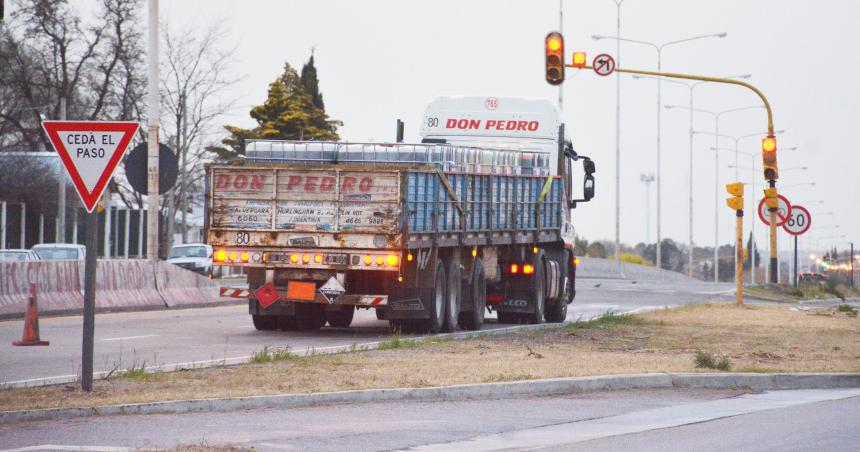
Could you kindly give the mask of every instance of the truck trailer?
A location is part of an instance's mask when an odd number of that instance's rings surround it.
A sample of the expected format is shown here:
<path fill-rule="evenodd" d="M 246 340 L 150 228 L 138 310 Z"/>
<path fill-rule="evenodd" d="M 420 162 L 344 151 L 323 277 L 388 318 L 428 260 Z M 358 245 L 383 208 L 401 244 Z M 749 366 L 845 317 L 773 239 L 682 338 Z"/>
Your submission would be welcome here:
<path fill-rule="evenodd" d="M 245 157 L 235 164 L 214 164 L 207 166 L 205 239 L 214 248 L 213 265 L 245 267 L 249 285 L 249 312 L 257 330 L 313 330 L 324 326 L 349 327 L 356 309 L 375 309 L 376 316 L 401 331 L 440 333 L 462 329 L 480 330 L 488 312 L 496 312 L 499 323 L 563 322 L 575 294 L 576 262 L 571 210 L 594 196 L 594 161 L 575 152 L 557 109 L 547 100 L 469 96 L 437 98 L 428 105 L 421 126 L 421 144 L 253 140 L 245 142 Z"/>

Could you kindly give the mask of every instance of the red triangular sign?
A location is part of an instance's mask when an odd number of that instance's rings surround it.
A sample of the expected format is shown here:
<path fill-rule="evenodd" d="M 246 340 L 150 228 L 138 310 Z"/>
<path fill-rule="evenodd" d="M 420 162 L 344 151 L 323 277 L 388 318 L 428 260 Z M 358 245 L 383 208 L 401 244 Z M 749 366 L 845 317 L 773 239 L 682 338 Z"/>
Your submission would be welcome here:
<path fill-rule="evenodd" d="M 68 172 L 83 203 L 89 212 L 93 211 L 139 126 L 138 122 L 42 121 L 43 127 Z"/>

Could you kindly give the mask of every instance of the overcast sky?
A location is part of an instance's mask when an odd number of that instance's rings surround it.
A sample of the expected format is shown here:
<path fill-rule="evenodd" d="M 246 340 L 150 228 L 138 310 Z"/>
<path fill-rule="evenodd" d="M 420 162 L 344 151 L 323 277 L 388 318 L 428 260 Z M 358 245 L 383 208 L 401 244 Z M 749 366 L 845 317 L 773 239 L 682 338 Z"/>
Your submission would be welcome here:
<path fill-rule="evenodd" d="M 343 121 L 342 139 L 383 141 L 394 139 L 396 117 L 405 120 L 407 140 L 418 140 L 419 123 L 427 101 L 438 95 L 463 94 L 557 98 L 557 90 L 544 83 L 542 46 L 545 33 L 558 28 L 558 0 L 308 1 L 277 1 L 186 0 L 161 2 L 161 14 L 175 24 L 199 24 L 225 17 L 237 47 L 237 72 L 246 76 L 236 90 L 242 105 L 226 122 L 252 127 L 247 108 L 264 101 L 268 84 L 279 74 L 285 61 L 300 68 L 313 46 L 328 115 Z M 783 171 L 780 185 L 813 182 L 817 185 L 782 189 L 791 200 L 807 205 L 813 213 L 814 238 L 846 233 L 853 240 L 860 225 L 860 184 L 855 177 L 860 166 L 856 145 L 860 114 L 860 58 L 855 46 L 860 42 L 860 4 L 839 0 L 711 0 L 625 0 L 622 10 L 622 37 L 660 43 L 708 33 L 728 32 L 726 39 L 705 39 L 665 48 L 662 67 L 667 71 L 715 75 L 753 74 L 750 82 L 762 89 L 774 107 L 776 128 L 786 130 L 778 139 L 781 148 L 798 147 L 798 151 L 780 154 L 780 168 L 808 166 L 808 171 Z M 569 70 L 564 88 L 564 115 L 577 151 L 597 161 L 597 198 L 575 210 L 576 232 L 588 239 L 614 239 L 615 80 Z M 621 153 L 621 240 L 631 244 L 645 240 L 646 193 L 639 174 L 656 172 L 656 81 L 622 78 Z M 663 111 L 663 141 L 662 235 L 685 243 L 688 239 L 689 113 L 679 110 Z M 612 0 L 564 0 L 566 51 L 586 50 L 590 59 L 599 52 L 615 53 L 615 42 L 591 40 L 593 34 L 615 35 L 616 6 Z M 694 141 L 694 239 L 697 244 L 713 245 L 715 196 L 713 137 L 697 135 Z M 717 111 L 760 104 L 752 93 L 735 87 L 711 85 L 696 88 L 695 107 Z M 734 179 L 734 152 L 721 153 L 719 185 L 720 243 L 730 243 L 735 216 L 724 204 L 724 184 Z M 736 136 L 766 131 L 765 111 L 759 109 L 724 115 L 720 132 Z M 646 45 L 622 44 L 622 68 L 656 69 L 656 52 Z M 663 83 L 663 104 L 689 104 L 689 89 L 673 83 Z M 696 114 L 694 129 L 714 131 L 712 116 Z M 656 237 L 656 183 L 652 187 L 651 241 Z M 741 151 L 758 152 L 761 140 L 754 138 L 741 141 Z M 762 177 L 757 170 L 755 198 L 760 198 Z M 748 182 L 752 172 L 741 169 L 740 178 Z M 749 166 L 751 158 L 742 156 L 740 165 Z M 733 141 L 723 140 L 720 146 L 733 147 Z M 766 231 L 759 224 L 759 244 Z"/>

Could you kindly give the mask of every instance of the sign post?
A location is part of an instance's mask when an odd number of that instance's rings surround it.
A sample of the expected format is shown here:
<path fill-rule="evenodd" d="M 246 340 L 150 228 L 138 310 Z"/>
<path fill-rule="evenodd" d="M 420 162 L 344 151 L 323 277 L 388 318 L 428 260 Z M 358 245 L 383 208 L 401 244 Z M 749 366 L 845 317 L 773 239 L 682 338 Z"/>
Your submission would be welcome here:
<path fill-rule="evenodd" d="M 97 214 L 94 210 L 112 177 L 114 171 L 139 127 L 138 122 L 91 122 L 69 121 L 44 121 L 42 125 L 54 148 L 66 169 L 81 200 L 88 212 L 86 223 L 87 227 L 85 239 L 84 307 L 81 376 L 82 391 L 91 391 L 93 383 L 94 327 L 95 299 L 97 260 L 97 233 L 98 225 Z"/>
<path fill-rule="evenodd" d="M 797 247 L 798 237 L 808 231 L 811 225 L 811 214 L 807 209 L 799 205 L 793 205 L 789 216 L 783 227 L 786 232 L 794 236 L 793 275 L 793 286 L 798 287 L 798 251 Z"/>

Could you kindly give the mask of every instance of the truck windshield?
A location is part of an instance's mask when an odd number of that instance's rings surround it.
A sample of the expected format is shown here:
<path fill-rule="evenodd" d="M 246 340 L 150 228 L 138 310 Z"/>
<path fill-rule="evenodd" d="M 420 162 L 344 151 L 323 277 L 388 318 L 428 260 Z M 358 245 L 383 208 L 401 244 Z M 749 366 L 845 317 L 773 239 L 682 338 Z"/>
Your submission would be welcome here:
<path fill-rule="evenodd" d="M 181 247 L 176 247 L 172 248 L 169 254 L 170 259 L 174 258 L 207 257 L 206 247 L 200 246 L 183 246 Z"/>

